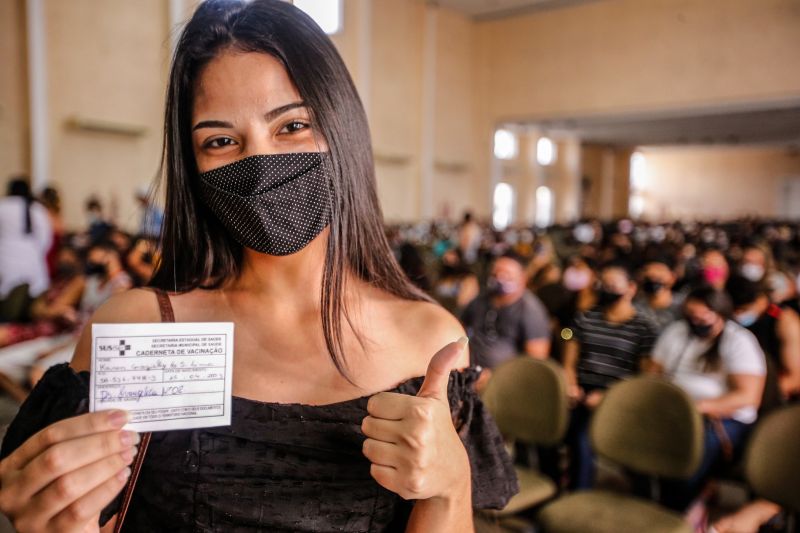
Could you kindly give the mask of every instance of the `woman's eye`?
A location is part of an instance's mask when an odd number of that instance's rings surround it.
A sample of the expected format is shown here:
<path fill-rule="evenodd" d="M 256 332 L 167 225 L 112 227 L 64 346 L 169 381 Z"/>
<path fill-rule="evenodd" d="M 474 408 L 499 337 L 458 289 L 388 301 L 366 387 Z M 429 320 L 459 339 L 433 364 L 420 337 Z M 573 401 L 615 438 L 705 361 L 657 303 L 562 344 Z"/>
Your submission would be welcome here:
<path fill-rule="evenodd" d="M 204 145 L 204 148 L 220 148 L 231 145 L 236 143 L 231 138 L 223 137 L 221 138 L 216 138 L 206 142 Z"/>
<path fill-rule="evenodd" d="M 308 128 L 308 124 L 300 121 L 292 121 L 284 126 L 281 131 L 281 133 L 294 133 L 301 130 Z"/>

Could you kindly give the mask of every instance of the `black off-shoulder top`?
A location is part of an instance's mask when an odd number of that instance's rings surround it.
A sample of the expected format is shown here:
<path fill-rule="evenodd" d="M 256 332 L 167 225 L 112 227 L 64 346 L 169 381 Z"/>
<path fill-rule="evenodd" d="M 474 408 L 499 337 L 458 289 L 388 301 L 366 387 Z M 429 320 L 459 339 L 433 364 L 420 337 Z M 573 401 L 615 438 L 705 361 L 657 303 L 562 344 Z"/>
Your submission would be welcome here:
<path fill-rule="evenodd" d="M 359 426 L 366 415 L 367 397 L 322 406 L 268 403 L 233 397 L 232 425 L 225 427 L 159 432 L 153 433 L 125 522 L 123 531 L 145 532 L 164 531 L 176 532 L 237 531 L 370 532 L 403 531 L 414 504 L 379 486 L 370 476 L 370 464 L 361 451 L 364 437 Z M 448 389 L 452 415 L 471 462 L 473 505 L 477 508 L 502 508 L 518 489 L 515 474 L 498 430 L 472 387 L 479 371 L 470 369 L 451 373 Z M 88 411 L 89 372 L 75 373 L 66 363 L 52 367 L 34 389 L 9 428 L 0 452 L 0 457 L 6 457 L 40 429 L 56 421 Z M 423 378 L 410 379 L 391 391 L 412 395 L 417 393 Z M 100 523 L 104 523 L 118 510 L 120 497 L 104 511 Z"/>

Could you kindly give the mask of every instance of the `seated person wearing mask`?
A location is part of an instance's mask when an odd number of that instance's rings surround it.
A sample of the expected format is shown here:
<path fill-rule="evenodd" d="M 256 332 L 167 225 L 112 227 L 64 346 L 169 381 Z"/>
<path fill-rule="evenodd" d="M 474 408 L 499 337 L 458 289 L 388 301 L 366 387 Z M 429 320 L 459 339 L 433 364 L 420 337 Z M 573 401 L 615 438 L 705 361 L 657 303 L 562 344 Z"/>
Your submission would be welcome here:
<path fill-rule="evenodd" d="M 477 385 L 479 391 L 491 376 L 491 369 L 523 353 L 542 360 L 549 356 L 551 342 L 548 314 L 541 302 L 526 288 L 525 267 L 524 260 L 517 255 L 510 252 L 497 258 L 493 263 L 486 290 L 477 296 L 465 309 L 461 319 L 470 339 L 470 348 L 475 364 L 485 368 Z"/>
<path fill-rule="evenodd" d="M 796 398 L 800 395 L 800 317 L 790 308 L 783 308 L 771 303 L 765 286 L 741 277 L 733 277 L 728 283 L 728 289 L 734 308 L 734 318 L 742 326 L 754 334 L 768 359 L 767 390 L 763 399 L 762 409 L 776 407 L 781 401 Z"/>
<path fill-rule="evenodd" d="M 637 296 L 635 305 L 638 311 L 656 326 L 659 333 L 672 323 L 679 319 L 681 315 L 682 295 L 673 293 L 672 289 L 677 281 L 676 276 L 667 259 L 656 259 L 645 264 L 641 272 L 642 279 L 641 290 Z"/>
<path fill-rule="evenodd" d="M 688 481 L 666 480 L 662 483 L 662 503 L 676 510 L 683 510 L 700 494 L 706 479 L 715 464 L 723 458 L 730 460 L 743 442 L 750 428 L 757 418 L 766 372 L 764 355 L 754 335 L 732 320 L 732 305 L 728 295 L 711 287 L 702 287 L 689 292 L 684 308 L 684 319 L 670 326 L 659 338 L 653 350 L 653 360 L 649 370 L 662 375 L 685 390 L 705 419 L 704 453 L 701 465 Z"/>
<path fill-rule="evenodd" d="M 577 316 L 572 331 L 573 337 L 565 346 L 564 363 L 569 395 L 574 404 L 567 440 L 570 450 L 570 486 L 575 489 L 589 489 L 594 483 L 593 453 L 589 445 L 588 428 L 592 412 L 600 402 L 606 389 L 621 379 L 637 374 L 649 356 L 657 335 L 655 326 L 638 312 L 632 302 L 637 290 L 636 283 L 625 266 L 612 264 L 601 269 L 597 307 Z"/>

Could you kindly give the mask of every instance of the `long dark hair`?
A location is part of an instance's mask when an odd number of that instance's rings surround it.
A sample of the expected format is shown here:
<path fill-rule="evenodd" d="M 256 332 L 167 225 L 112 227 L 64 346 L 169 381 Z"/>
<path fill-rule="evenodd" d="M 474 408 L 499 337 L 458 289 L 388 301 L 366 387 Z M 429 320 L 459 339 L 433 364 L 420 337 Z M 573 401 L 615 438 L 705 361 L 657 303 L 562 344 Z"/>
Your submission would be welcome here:
<path fill-rule="evenodd" d="M 20 176 L 10 181 L 8 185 L 8 196 L 19 197 L 25 201 L 25 210 L 24 214 L 25 226 L 25 234 L 31 234 L 33 230 L 32 226 L 31 211 L 31 206 L 34 200 L 30 187 L 25 177 Z"/>
<path fill-rule="evenodd" d="M 725 323 L 730 320 L 733 314 L 733 307 L 731 299 L 727 293 L 723 291 L 717 290 L 709 286 L 705 285 L 694 289 L 687 295 L 686 302 L 695 301 L 703 305 L 722 318 Z M 704 353 L 699 356 L 699 360 L 703 363 L 703 371 L 713 371 L 719 369 L 721 362 L 720 346 L 725 329 L 721 333 L 715 337 L 711 345 Z"/>
<path fill-rule="evenodd" d="M 331 219 L 320 298 L 323 333 L 331 359 L 339 372 L 349 379 L 343 354 L 342 319 L 352 326 L 344 298 L 346 276 L 349 271 L 372 285 L 404 299 L 430 301 L 426 295 L 410 283 L 394 259 L 384 232 L 383 218 L 377 195 L 371 144 L 366 115 L 348 71 L 330 39 L 310 17 L 289 3 L 279 0 L 207 0 L 201 4 L 183 31 L 174 55 L 167 92 L 162 160 L 162 180 L 166 185 L 166 203 L 161 239 L 162 260 L 151 282 L 152 286 L 183 291 L 199 288 L 216 288 L 239 274 L 244 251 L 200 199 L 198 187 L 198 171 L 193 153 L 190 121 L 196 80 L 203 66 L 225 49 L 269 54 L 281 61 L 310 112 L 313 131 L 321 136 L 329 147 L 331 170 Z"/>

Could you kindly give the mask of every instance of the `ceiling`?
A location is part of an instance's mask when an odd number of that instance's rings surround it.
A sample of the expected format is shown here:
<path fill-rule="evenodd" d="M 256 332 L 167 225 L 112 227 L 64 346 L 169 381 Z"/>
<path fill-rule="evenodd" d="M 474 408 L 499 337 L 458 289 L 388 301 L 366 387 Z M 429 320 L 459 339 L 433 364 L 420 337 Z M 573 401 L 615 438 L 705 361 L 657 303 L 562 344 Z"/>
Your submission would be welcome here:
<path fill-rule="evenodd" d="M 574 135 L 587 142 L 624 145 L 701 145 L 778 144 L 800 147 L 800 105 L 794 106 L 712 113 L 702 113 L 681 115 L 640 117 L 605 117 L 581 118 L 541 121 L 527 124 L 546 132 Z"/>
<path fill-rule="evenodd" d="M 514 15 L 530 11 L 563 7 L 595 0 L 429 0 L 429 2 L 461 12 L 473 18 L 496 18 Z"/>

